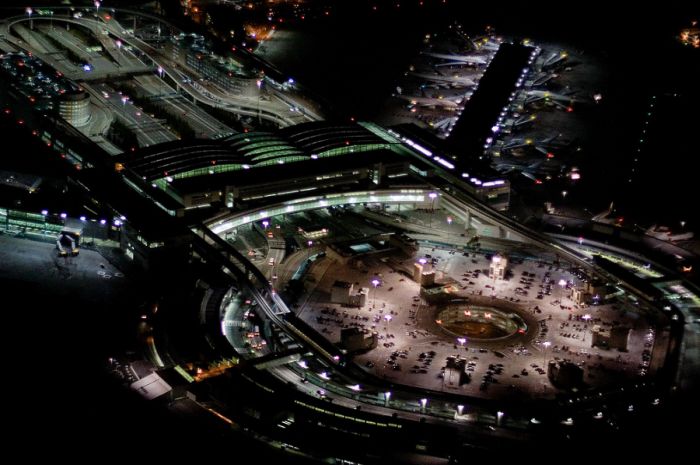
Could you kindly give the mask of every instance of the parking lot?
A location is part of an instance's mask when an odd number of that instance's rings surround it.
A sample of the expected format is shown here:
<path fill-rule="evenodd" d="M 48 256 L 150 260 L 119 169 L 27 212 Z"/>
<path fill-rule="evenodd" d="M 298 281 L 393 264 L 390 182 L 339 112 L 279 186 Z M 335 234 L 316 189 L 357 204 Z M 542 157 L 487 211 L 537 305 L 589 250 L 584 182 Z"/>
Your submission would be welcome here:
<path fill-rule="evenodd" d="M 502 340 L 453 339 L 430 324 L 436 308 L 419 295 L 419 285 L 381 260 L 365 261 L 370 269 L 366 271 L 343 266 L 315 265 L 327 271 L 321 276 L 313 276 L 317 284 L 300 312 L 301 317 L 333 342 L 339 342 L 341 328 L 358 327 L 367 333 L 376 332 L 379 340 L 376 348 L 355 358 L 356 363 L 371 373 L 387 380 L 434 390 L 442 390 L 492 398 L 501 396 L 552 397 L 557 391 L 545 374 L 549 360 L 569 360 L 584 368 L 584 382 L 590 386 L 605 386 L 620 380 L 651 376 L 654 370 L 649 366 L 656 330 L 646 317 L 618 298 L 601 305 L 581 306 L 570 300 L 571 288 L 581 281 L 564 263 L 559 266 L 532 258 L 511 260 L 511 277 L 506 280 L 494 280 L 487 277 L 490 256 L 422 246 L 418 255 L 434 262 L 438 282 L 447 284 L 444 291 L 482 305 L 489 304 L 497 308 L 517 308 L 536 328 L 527 328 L 531 337 L 524 341 Z M 620 324 L 631 328 L 627 352 L 591 348 L 593 324 L 608 328 Z M 330 303 L 330 288 L 337 279 L 370 289 L 366 305 L 359 308 Z M 465 359 L 466 382 L 445 378 L 443 369 L 450 355 Z M 401 264 L 411 267 L 414 259 L 405 259 Z M 376 288 L 369 282 L 375 278 L 381 282 Z"/>

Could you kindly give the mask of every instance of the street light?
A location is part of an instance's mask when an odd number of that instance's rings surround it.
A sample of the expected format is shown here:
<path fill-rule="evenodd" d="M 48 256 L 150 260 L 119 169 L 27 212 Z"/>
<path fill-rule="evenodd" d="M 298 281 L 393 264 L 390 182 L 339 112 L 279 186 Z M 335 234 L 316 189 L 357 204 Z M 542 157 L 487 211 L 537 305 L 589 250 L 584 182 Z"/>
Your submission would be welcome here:
<path fill-rule="evenodd" d="M 421 412 L 424 413 L 426 409 L 426 407 L 428 400 L 427 398 L 422 398 L 421 400 L 420 398 L 421 408 Z"/>
<path fill-rule="evenodd" d="M 431 200 L 431 210 L 430 223 L 430 227 L 432 227 L 432 223 L 434 211 L 434 204 L 435 200 L 438 196 L 439 195 L 435 192 L 430 192 L 428 195 L 428 196 Z"/>
<path fill-rule="evenodd" d="M 261 111 L 260 106 L 261 96 L 262 80 L 258 79 L 256 83 L 258 90 L 257 108 L 258 120 L 258 121 L 260 125 L 261 117 Z"/>
<path fill-rule="evenodd" d="M 33 9 L 31 7 L 27 7 L 25 10 L 26 13 L 30 20 L 30 29 L 33 30 L 33 21 L 31 18 L 33 13 Z"/>
<path fill-rule="evenodd" d="M 307 249 L 307 261 L 310 257 L 311 251 L 312 244 L 313 246 L 313 242 L 312 240 L 308 240 L 307 243 L 308 248 Z"/>
<path fill-rule="evenodd" d="M 101 5 L 101 2 L 97 0 L 95 0 L 94 3 L 94 5 L 96 9 L 96 14 L 99 14 L 99 9 Z"/>
<path fill-rule="evenodd" d="M 563 291 L 566 285 L 567 285 L 567 281 L 563 278 L 558 281 L 558 285 L 559 285 L 561 290 L 559 295 L 560 299 L 562 298 L 564 293 Z"/>
<path fill-rule="evenodd" d="M 467 340 L 465 337 L 459 337 L 458 339 L 457 337 L 457 342 L 463 347 Z"/>
<path fill-rule="evenodd" d="M 503 415 L 504 417 L 504 412 L 500 411 L 498 411 L 497 414 L 497 426 L 500 426 L 502 421 Z"/>
<path fill-rule="evenodd" d="M 586 323 L 586 328 L 584 328 L 584 332 L 582 342 L 585 341 L 586 338 L 587 328 L 588 321 L 592 318 L 590 314 L 586 314 L 582 316 L 582 318 Z"/>
<path fill-rule="evenodd" d="M 464 405 L 458 405 L 457 408 L 458 414 L 459 416 L 463 415 L 464 407 Z"/>
<path fill-rule="evenodd" d="M 546 365 L 546 357 L 547 349 L 551 346 L 551 342 L 547 341 L 546 341 L 541 344 L 544 346 L 543 365 L 543 370 Z"/>
<path fill-rule="evenodd" d="M 392 318 L 391 314 L 385 314 L 384 317 L 386 323 L 385 324 L 385 331 L 389 332 L 388 331 L 388 324 L 392 319 Z"/>
<path fill-rule="evenodd" d="M 392 392 L 388 391 L 384 393 L 385 401 L 385 406 L 389 407 L 389 404 Z"/>
<path fill-rule="evenodd" d="M 376 300 L 377 288 L 381 282 L 378 278 L 374 278 L 371 282 L 371 283 L 374 287 L 375 291 L 374 290 L 373 308 L 376 306 Z"/>

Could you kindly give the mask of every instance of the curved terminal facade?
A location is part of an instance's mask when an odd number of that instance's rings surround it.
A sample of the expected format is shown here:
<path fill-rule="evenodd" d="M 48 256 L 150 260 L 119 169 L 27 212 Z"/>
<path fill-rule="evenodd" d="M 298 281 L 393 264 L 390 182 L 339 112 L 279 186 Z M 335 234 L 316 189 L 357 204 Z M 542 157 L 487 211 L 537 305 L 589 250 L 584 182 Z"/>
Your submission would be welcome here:
<path fill-rule="evenodd" d="M 635 259 L 587 244 L 557 240 L 526 228 L 498 211 L 509 194 L 509 184 L 481 167 L 469 174 L 456 155 L 438 152 L 405 135 L 368 123 L 348 125 L 310 123 L 270 133 L 244 133 L 214 143 L 166 144 L 124 156 L 122 164 L 178 205 L 170 213 L 184 217 L 198 238 L 194 255 L 232 279 L 231 284 L 209 281 L 199 307 L 199 322 L 211 349 L 208 368 L 199 361 L 172 358 L 172 364 L 187 372 L 183 388 L 220 402 L 222 415 L 256 427 L 310 456 L 355 459 L 404 453 L 459 457 L 476 447 L 492 448 L 504 441 L 521 442 L 525 447 L 574 438 L 604 437 L 642 412 L 658 407 L 673 384 L 679 337 L 660 273 L 626 280 L 642 265 Z M 171 339 L 154 339 L 161 353 L 181 353 Z M 134 254 L 147 261 L 149 251 L 144 246 Z M 328 447 L 342 437 L 350 447 Z M 245 408 L 234 399 L 246 396 Z"/>

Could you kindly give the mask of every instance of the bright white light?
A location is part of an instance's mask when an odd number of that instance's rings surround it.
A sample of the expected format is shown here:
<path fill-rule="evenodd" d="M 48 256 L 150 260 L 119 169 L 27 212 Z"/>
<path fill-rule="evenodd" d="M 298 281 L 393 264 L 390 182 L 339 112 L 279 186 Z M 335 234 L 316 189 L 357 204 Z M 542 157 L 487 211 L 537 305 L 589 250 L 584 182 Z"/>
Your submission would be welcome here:
<path fill-rule="evenodd" d="M 86 221 L 86 217 L 84 216 L 80 216 L 80 221 L 84 222 Z"/>
<path fill-rule="evenodd" d="M 566 286 L 567 283 L 566 280 L 562 279 L 561 278 L 558 282 L 559 286 L 563 286 L 562 287 Z"/>
<path fill-rule="evenodd" d="M 60 216 L 60 218 L 65 219 L 67 216 L 67 214 L 65 213 L 61 213 Z"/>
<path fill-rule="evenodd" d="M 429 150 L 416 143 L 409 139 L 403 139 L 404 142 L 411 147 L 425 155 L 429 157 L 432 157 L 433 153 Z"/>
<path fill-rule="evenodd" d="M 45 209 L 41 211 L 41 214 L 45 216 L 48 215 L 49 211 L 48 213 L 48 210 Z"/>
<path fill-rule="evenodd" d="M 105 219 L 101 219 L 100 222 L 101 225 L 105 225 L 107 222 Z"/>
<path fill-rule="evenodd" d="M 319 374 L 320 377 L 326 380 L 329 380 L 330 378 L 330 376 L 324 371 Z"/>
<path fill-rule="evenodd" d="M 355 385 L 348 386 L 351 390 L 356 391 L 360 391 L 361 389 L 359 384 L 355 384 Z"/>
<path fill-rule="evenodd" d="M 453 164 L 437 156 L 435 156 L 434 159 L 436 161 L 440 164 L 450 169 L 454 169 L 455 167 Z"/>
<path fill-rule="evenodd" d="M 489 187 L 501 185 L 505 184 L 505 181 L 503 180 L 497 180 L 495 181 L 491 181 L 483 183 L 483 187 Z"/>

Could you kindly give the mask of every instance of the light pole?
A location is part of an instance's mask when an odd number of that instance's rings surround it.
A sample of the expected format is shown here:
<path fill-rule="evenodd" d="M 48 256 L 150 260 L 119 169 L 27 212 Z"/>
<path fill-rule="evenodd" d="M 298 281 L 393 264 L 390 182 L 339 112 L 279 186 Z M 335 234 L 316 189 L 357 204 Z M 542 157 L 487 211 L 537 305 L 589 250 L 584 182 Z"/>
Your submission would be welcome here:
<path fill-rule="evenodd" d="M 427 398 L 423 398 L 420 400 L 421 406 L 421 413 L 425 413 L 426 409 L 426 407 L 428 400 Z"/>
<path fill-rule="evenodd" d="M 99 9 L 101 5 L 101 2 L 96 0 L 95 2 L 94 0 L 94 5 L 96 10 L 96 14 L 99 15 Z"/>
<path fill-rule="evenodd" d="M 392 392 L 388 391 L 384 393 L 385 406 L 388 407 L 389 405 L 390 400 Z"/>
<path fill-rule="evenodd" d="M 310 257 L 311 251 L 312 244 L 313 246 L 313 242 L 312 240 L 308 240 L 307 243 L 308 248 L 307 249 L 307 261 Z"/>
<path fill-rule="evenodd" d="M 27 7 L 25 10 L 26 13 L 30 20 L 30 29 L 33 30 L 33 21 L 31 18 L 33 13 L 33 9 L 31 7 Z"/>
<path fill-rule="evenodd" d="M 438 196 L 439 195 L 435 192 L 431 192 L 427 195 L 431 200 L 431 208 L 430 221 L 429 226 L 432 227 L 432 223 L 434 212 L 434 204 L 435 200 Z"/>
<path fill-rule="evenodd" d="M 256 82 L 256 84 L 258 89 L 257 110 L 258 115 L 258 119 L 259 125 L 261 122 L 261 112 L 260 108 L 261 94 L 262 82 L 264 82 L 260 79 L 259 78 Z"/>
<path fill-rule="evenodd" d="M 582 342 L 584 342 L 586 338 L 587 328 L 588 323 L 591 318 L 591 316 L 590 314 L 586 314 L 582 316 L 582 318 L 586 324 L 584 330 L 584 332 Z"/>
<path fill-rule="evenodd" d="M 548 347 L 550 347 L 551 343 L 552 342 L 546 341 L 542 343 L 542 344 L 544 348 L 543 363 L 543 370 L 546 365 L 546 355 Z"/>
<path fill-rule="evenodd" d="M 564 297 L 563 294 L 564 294 L 563 290 L 565 287 L 567 283 L 567 281 L 562 278 L 558 282 L 559 287 L 560 285 L 560 300 Z"/>
<path fill-rule="evenodd" d="M 381 282 L 380 281 L 378 278 L 374 278 L 371 282 L 371 283 L 374 287 L 374 291 L 373 308 L 376 307 L 376 300 L 377 288 Z"/>
<path fill-rule="evenodd" d="M 457 340 L 458 344 L 459 343 L 461 347 L 463 347 L 467 340 L 465 337 L 461 337 L 457 338 Z"/>
<path fill-rule="evenodd" d="M 385 331 L 388 332 L 388 324 L 392 319 L 392 318 L 391 314 L 386 314 L 384 315 L 385 323 Z"/>

